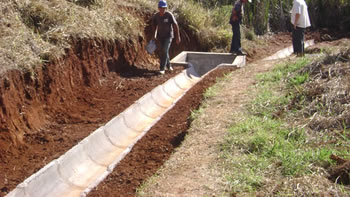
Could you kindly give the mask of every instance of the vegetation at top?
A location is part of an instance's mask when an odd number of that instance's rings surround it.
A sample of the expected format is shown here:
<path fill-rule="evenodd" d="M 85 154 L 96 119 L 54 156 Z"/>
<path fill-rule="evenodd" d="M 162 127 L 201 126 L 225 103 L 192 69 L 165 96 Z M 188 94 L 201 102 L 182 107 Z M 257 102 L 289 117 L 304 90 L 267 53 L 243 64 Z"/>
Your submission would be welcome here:
<path fill-rule="evenodd" d="M 64 53 L 64 49 L 69 48 L 73 39 L 79 38 L 83 39 L 87 38 L 114 41 L 136 40 L 139 36 L 143 36 L 144 27 L 147 25 L 140 15 L 145 13 L 152 14 L 157 11 L 157 1 L 152 0 L 33 0 L 1 0 L 0 8 L 0 74 L 9 69 L 31 70 L 45 62 L 61 57 Z M 181 28 L 192 31 L 194 35 L 198 37 L 203 49 L 210 50 L 227 50 L 232 35 L 228 20 L 232 6 L 231 0 L 168 0 L 169 8 L 176 16 Z M 269 31 L 287 30 L 289 12 L 292 0 L 285 1 L 277 0 L 254 0 L 246 6 L 245 23 L 249 29 L 246 38 L 253 39 L 252 33 L 263 34 Z M 323 27 L 331 27 L 349 30 L 350 0 L 307 0 L 314 28 Z"/>
<path fill-rule="evenodd" d="M 126 40 L 137 40 L 139 36 L 144 36 L 144 31 L 147 24 L 141 16 L 143 14 L 150 16 L 157 11 L 157 1 L 151 0 L 124 0 L 122 1 L 112 0 L 30 0 L 26 1 L 18 0 L 11 0 L 7 1 L 0 1 L 0 66 L 0 74 L 9 69 L 20 69 L 25 71 L 32 70 L 34 67 L 39 66 L 44 62 L 61 57 L 64 53 L 64 49 L 71 47 L 71 43 L 72 39 L 83 39 L 87 38 L 122 42 Z M 168 0 L 169 10 L 174 13 L 181 27 L 193 31 L 196 36 L 200 37 L 203 45 L 207 48 L 212 48 L 220 43 L 225 46 L 229 41 L 229 31 L 221 30 L 217 28 L 210 16 L 210 12 L 193 1 L 177 0 Z M 193 10 L 196 10 L 196 15 L 193 15 Z"/>

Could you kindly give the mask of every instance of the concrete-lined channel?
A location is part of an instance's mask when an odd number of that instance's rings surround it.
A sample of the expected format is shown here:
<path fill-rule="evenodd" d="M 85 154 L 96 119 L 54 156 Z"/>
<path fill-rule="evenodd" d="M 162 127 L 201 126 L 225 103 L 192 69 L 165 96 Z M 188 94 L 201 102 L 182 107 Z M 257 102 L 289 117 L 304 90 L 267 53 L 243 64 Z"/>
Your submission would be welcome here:
<path fill-rule="evenodd" d="M 52 161 L 33 175 L 28 178 L 7 195 L 7 197 L 34 197 L 85 196 L 111 173 L 115 167 L 130 151 L 136 142 L 145 135 L 150 128 L 160 120 L 162 116 L 174 106 L 176 102 L 184 96 L 186 92 L 213 70 L 222 66 L 228 66 L 241 67 L 245 65 L 246 61 L 245 56 L 237 56 L 227 53 L 208 53 L 183 51 L 170 62 L 174 65 L 185 65 L 187 68 L 177 75 L 155 88 L 150 92 L 146 94 L 120 114 L 95 131 L 71 149 L 57 159 Z M 292 47 L 288 47 L 263 60 L 272 60 L 289 56 L 292 52 Z M 315 44 L 313 40 L 305 42 L 305 47 Z"/>
<path fill-rule="evenodd" d="M 174 106 L 177 101 L 183 97 L 186 93 L 191 88 L 211 71 L 221 66 L 233 66 L 240 67 L 245 65 L 245 56 L 235 56 L 229 53 L 205 53 L 184 51 L 174 58 L 171 62 L 174 66 L 179 65 L 185 65 L 186 69 L 142 97 L 120 114 L 92 133 L 71 149 L 57 159 L 52 161 L 37 172 L 18 185 L 18 186 L 6 196 L 11 197 L 33 197 L 84 196 L 88 193 L 111 173 L 115 167 L 130 151 L 136 142 L 143 137 L 152 126 L 160 120 L 162 116 Z"/>

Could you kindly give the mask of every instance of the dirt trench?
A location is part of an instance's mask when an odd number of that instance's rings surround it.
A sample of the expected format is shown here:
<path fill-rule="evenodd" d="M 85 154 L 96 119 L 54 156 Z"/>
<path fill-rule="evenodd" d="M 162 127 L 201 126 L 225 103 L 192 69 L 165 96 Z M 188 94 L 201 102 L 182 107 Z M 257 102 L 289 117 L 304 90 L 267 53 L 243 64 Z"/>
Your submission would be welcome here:
<path fill-rule="evenodd" d="M 1 107 L 0 116 L 0 197 L 11 191 L 17 185 L 51 161 L 57 158 L 96 129 L 124 110 L 139 98 L 157 86 L 178 73 L 184 68 L 177 67 L 174 72 L 162 76 L 158 75 L 158 60 L 156 55 L 148 55 L 144 49 L 149 28 L 146 26 L 145 35 L 136 40 L 128 40 L 124 42 L 114 42 L 90 39 L 72 39 L 71 44 L 72 48 L 65 51 L 66 55 L 60 59 L 38 67 L 35 71 L 26 73 L 16 70 L 11 70 L 3 74 L 0 80 L 0 101 Z M 196 50 L 198 45 L 185 44 L 180 46 L 173 46 L 171 52 L 172 58 L 183 48 L 189 50 Z"/>
<path fill-rule="evenodd" d="M 158 62 L 157 57 L 148 55 L 144 49 L 148 35 L 147 26 L 145 35 L 137 40 L 130 40 L 123 42 L 113 42 L 89 39 L 72 39 L 72 48 L 66 50 L 65 57 L 39 67 L 32 73 L 23 73 L 13 70 L 3 75 L 0 80 L 0 122 L 0 196 L 4 196 L 20 183 L 51 161 L 57 158 L 99 127 L 124 110 L 139 98 L 181 71 L 183 67 L 176 67 L 174 72 L 163 75 L 158 75 Z M 113 189 L 113 196 L 134 196 L 136 189 L 144 180 L 155 172 L 181 142 L 186 134 L 190 121 L 188 117 L 201 103 L 203 92 L 214 83 L 217 78 L 233 70 L 219 69 L 211 74 L 190 90 L 166 116 L 154 126 L 146 136 L 138 142 L 131 152 L 117 167 L 115 171 L 99 186 L 89 195 L 94 196 L 107 196 Z M 290 34 L 281 34 L 268 38 L 272 47 L 265 50 L 255 50 L 248 56 L 248 62 L 272 54 L 278 50 L 290 45 Z M 185 38 L 183 44 L 179 46 L 174 45 L 171 50 L 171 58 L 183 50 L 201 51 L 199 43 L 185 31 L 181 31 Z"/>

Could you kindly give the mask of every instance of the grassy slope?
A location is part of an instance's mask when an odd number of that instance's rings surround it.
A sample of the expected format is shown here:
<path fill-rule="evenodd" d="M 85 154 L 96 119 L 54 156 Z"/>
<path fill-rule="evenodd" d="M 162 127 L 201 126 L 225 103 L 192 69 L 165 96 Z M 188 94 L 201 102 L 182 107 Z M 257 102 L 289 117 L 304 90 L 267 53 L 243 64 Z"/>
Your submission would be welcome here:
<path fill-rule="evenodd" d="M 39 65 L 43 62 L 60 57 L 64 54 L 64 48 L 70 47 L 70 38 L 92 38 L 108 40 L 135 39 L 140 34 L 139 29 L 144 25 L 144 21 L 140 21 L 137 17 L 125 11 L 118 9 L 119 5 L 110 1 L 97 1 L 88 5 L 82 6 L 78 3 L 72 3 L 68 1 L 62 1 L 58 0 L 50 1 L 43 0 L 33 1 L 21 1 L 12 0 L 0 3 L 1 16 L 0 47 L 2 54 L 0 57 L 1 71 L 2 72 L 8 69 L 16 69 L 29 70 L 33 67 Z"/>
<path fill-rule="evenodd" d="M 0 58 L 0 74 L 9 69 L 18 69 L 26 71 L 31 71 L 33 67 L 40 65 L 44 62 L 61 57 L 64 53 L 64 49 L 70 47 L 70 42 L 71 38 L 89 38 L 107 40 L 137 40 L 139 36 L 143 37 L 144 33 L 145 21 L 140 17 L 141 13 L 152 13 L 156 12 L 156 3 L 151 0 L 127 0 L 123 1 L 103 0 L 86 1 L 78 0 L 42 0 L 30 1 L 11 0 L 0 2 L 0 49 L 1 53 Z M 201 6 L 190 1 L 178 0 L 169 0 L 169 8 L 176 16 L 181 27 L 193 31 L 196 36 L 201 37 L 202 45 L 209 49 L 219 46 L 226 47 L 229 40 L 229 32 L 228 26 L 219 26 L 223 23 L 224 17 L 210 17 L 214 14 L 218 15 L 202 8 Z M 193 10 L 196 10 L 196 15 L 193 15 Z M 214 22 L 211 18 L 215 18 Z"/>
<path fill-rule="evenodd" d="M 324 195 L 335 195 L 346 196 L 350 194 L 350 189 L 345 185 L 349 184 L 349 180 L 344 179 L 338 174 L 334 174 L 335 162 L 331 158 L 336 155 L 349 160 L 350 129 L 349 118 L 346 111 L 350 100 L 346 93 L 350 91 L 346 81 L 350 71 L 347 67 L 350 61 L 350 54 L 349 41 L 345 41 L 333 48 L 322 48 L 321 53 L 311 56 L 307 59 L 294 60 L 278 66 L 270 73 L 260 75 L 258 84 L 253 88 L 255 97 L 251 103 L 246 106 L 247 111 L 239 116 L 244 120 L 233 123 L 229 129 L 226 141 L 222 146 L 223 150 L 222 155 L 226 163 L 227 179 L 233 192 L 238 196 L 267 196 L 272 194 L 277 196 Z M 350 175 L 349 169 L 344 168 L 345 177 Z M 338 181 L 339 185 L 332 183 Z M 328 50 L 328 54 L 323 51 Z"/>

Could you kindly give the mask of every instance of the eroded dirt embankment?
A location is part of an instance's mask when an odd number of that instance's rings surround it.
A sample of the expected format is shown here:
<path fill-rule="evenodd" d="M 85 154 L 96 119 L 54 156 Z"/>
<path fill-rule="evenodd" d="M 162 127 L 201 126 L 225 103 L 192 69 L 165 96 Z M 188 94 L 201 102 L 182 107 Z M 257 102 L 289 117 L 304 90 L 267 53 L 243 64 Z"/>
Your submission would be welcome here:
<path fill-rule="evenodd" d="M 66 51 L 67 55 L 61 59 L 37 68 L 34 73 L 23 73 L 17 70 L 11 70 L 2 77 L 2 82 L 0 87 L 1 95 L 1 131 L 2 139 L 0 150 L 8 152 L 11 149 L 17 149 L 18 146 L 26 144 L 25 135 L 37 132 L 37 130 L 51 121 L 58 118 L 57 122 L 65 122 L 65 119 L 74 119 L 74 110 L 71 105 L 72 99 L 78 99 L 82 88 L 91 87 L 96 86 L 101 78 L 106 77 L 111 71 L 118 72 L 122 72 L 136 62 L 141 60 L 136 58 L 142 47 L 142 43 L 108 43 L 103 41 L 87 40 L 74 40 L 71 44 L 75 47 Z M 60 116 L 60 111 L 63 111 L 65 115 Z M 6 156 L 4 153 L 0 155 Z"/>
<path fill-rule="evenodd" d="M 0 78 L 0 102 L 1 106 L 0 115 L 0 196 L 5 195 L 26 178 L 54 159 L 58 157 L 96 129 L 121 112 L 142 96 L 177 73 L 184 68 L 176 68 L 174 72 L 161 76 L 157 74 L 158 69 L 158 62 L 157 57 L 148 55 L 144 49 L 148 37 L 149 27 L 146 27 L 142 36 L 137 40 L 129 40 L 122 42 L 107 41 L 94 39 L 71 39 L 72 49 L 66 49 L 66 56 L 39 67 L 33 72 L 23 73 L 17 70 L 8 71 Z M 192 38 L 192 43 L 172 47 L 171 56 L 174 57 L 180 50 L 197 50 L 198 45 Z"/>
<path fill-rule="evenodd" d="M 21 73 L 17 71 L 8 72 L 14 76 L 5 75 L 0 85 L 2 108 L 1 112 L 2 129 L 0 143 L 0 196 L 6 194 L 26 178 L 68 150 L 83 138 L 121 112 L 135 101 L 158 85 L 180 72 L 183 68 L 177 67 L 174 72 L 163 75 L 157 75 L 158 61 L 156 57 L 146 54 L 144 47 L 147 39 L 140 37 L 138 41 L 127 41 L 122 43 L 93 40 L 82 40 L 76 39 L 72 41 L 72 49 L 67 49 L 65 57 L 39 68 L 34 75 Z M 190 91 L 177 107 L 154 128 L 154 132 L 160 132 L 155 136 L 151 135 L 138 143 L 138 147 L 149 147 L 152 154 L 143 154 L 146 150 L 142 148 L 138 155 L 148 156 L 143 163 L 137 158 L 131 162 L 127 158 L 115 173 L 126 171 L 127 173 L 112 181 L 113 189 L 117 180 L 122 180 L 121 188 L 128 189 L 124 193 L 135 193 L 135 188 L 148 176 L 155 172 L 157 168 L 164 162 L 185 135 L 188 124 L 187 119 L 190 113 L 199 106 L 204 90 L 215 82 L 216 77 L 226 72 L 219 72 L 209 76 Z M 290 35 L 282 34 L 267 38 L 273 47 L 263 50 L 255 50 L 248 58 L 248 62 L 275 52 L 279 49 L 289 45 Z M 173 45 L 171 49 L 171 57 L 184 50 L 202 51 L 197 41 L 187 32 L 182 29 L 183 43 L 179 46 Z M 129 166 L 133 167 L 140 166 L 140 172 L 136 172 L 134 168 L 130 171 Z M 93 192 L 93 195 L 104 192 L 99 190 Z M 131 154 L 129 158 L 134 158 L 135 154 Z M 156 144 L 156 140 L 161 144 Z"/>

